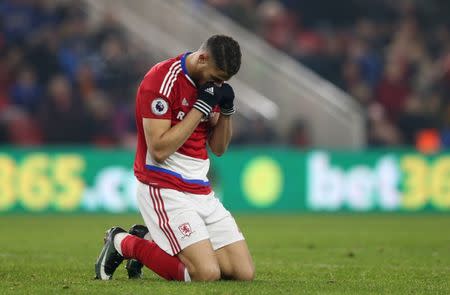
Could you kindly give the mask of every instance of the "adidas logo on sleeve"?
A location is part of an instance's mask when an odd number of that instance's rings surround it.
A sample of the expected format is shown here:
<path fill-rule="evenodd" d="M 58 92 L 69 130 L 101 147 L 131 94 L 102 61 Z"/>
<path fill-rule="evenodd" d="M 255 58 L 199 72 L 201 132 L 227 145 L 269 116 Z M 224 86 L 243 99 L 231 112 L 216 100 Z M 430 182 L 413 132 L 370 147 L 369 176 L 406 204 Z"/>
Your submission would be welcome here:
<path fill-rule="evenodd" d="M 208 94 L 214 95 L 214 87 L 210 87 L 210 88 L 205 89 L 205 92 L 210 93 Z"/>

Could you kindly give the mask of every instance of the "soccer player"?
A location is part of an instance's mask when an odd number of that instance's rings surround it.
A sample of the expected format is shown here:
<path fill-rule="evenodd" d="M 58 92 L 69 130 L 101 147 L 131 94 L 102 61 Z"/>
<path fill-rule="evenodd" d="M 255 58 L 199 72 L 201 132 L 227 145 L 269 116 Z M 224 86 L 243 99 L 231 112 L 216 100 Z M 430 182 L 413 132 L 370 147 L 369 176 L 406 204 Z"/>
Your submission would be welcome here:
<path fill-rule="evenodd" d="M 138 141 L 134 169 L 138 182 L 137 195 L 139 209 L 147 227 L 136 226 L 128 233 L 120 227 L 114 227 L 107 231 L 104 246 L 95 265 L 96 278 L 104 280 L 111 279 L 114 272 L 124 259 L 135 259 L 167 280 L 190 281 L 213 281 L 221 279 L 254 280 L 254 266 L 246 242 L 233 217 L 215 196 L 207 177 L 209 166 L 207 144 L 215 155 L 220 156 L 226 151 L 230 141 L 232 116 L 235 112 L 233 88 L 225 82 L 238 72 L 241 64 L 241 53 L 239 44 L 229 36 L 213 35 L 197 50 L 156 64 L 145 76 L 139 87 L 136 99 L 136 120 L 138 131 Z M 152 240 L 144 238 L 148 230 Z M 140 274 L 139 266 L 135 274 Z"/>

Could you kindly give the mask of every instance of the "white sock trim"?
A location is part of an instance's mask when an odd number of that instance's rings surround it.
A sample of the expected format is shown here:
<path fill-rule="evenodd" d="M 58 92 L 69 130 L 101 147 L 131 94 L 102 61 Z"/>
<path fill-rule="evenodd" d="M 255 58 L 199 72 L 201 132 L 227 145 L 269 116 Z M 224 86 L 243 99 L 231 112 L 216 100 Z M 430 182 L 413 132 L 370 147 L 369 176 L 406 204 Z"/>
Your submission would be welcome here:
<path fill-rule="evenodd" d="M 191 280 L 190 276 L 186 267 L 185 266 L 184 273 L 184 281 L 187 282 L 191 282 Z"/>
<path fill-rule="evenodd" d="M 121 242 L 122 244 L 123 239 L 129 235 L 128 233 L 119 233 L 115 235 L 114 240 L 114 245 L 115 249 L 119 252 L 119 254 L 123 256 L 121 246 Z"/>

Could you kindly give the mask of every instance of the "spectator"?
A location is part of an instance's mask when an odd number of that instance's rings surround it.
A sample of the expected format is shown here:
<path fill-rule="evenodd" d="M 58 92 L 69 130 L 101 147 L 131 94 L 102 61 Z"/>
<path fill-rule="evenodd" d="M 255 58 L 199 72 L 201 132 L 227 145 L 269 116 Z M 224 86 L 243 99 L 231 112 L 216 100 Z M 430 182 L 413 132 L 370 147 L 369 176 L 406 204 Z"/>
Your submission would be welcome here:
<path fill-rule="evenodd" d="M 58 56 L 58 52 L 60 40 L 58 38 L 58 32 L 53 28 L 48 28 L 41 30 L 39 35 L 35 37 L 34 41 L 35 42 L 28 47 L 26 59 L 36 71 L 36 75 L 39 81 L 42 85 L 46 85 L 51 77 L 52 77 L 58 73 L 62 72 L 62 68 L 59 62 Z"/>
<path fill-rule="evenodd" d="M 128 96 L 131 92 L 130 88 L 132 85 L 132 77 L 127 67 L 130 65 L 130 61 L 124 50 L 124 45 L 121 40 L 115 37 L 107 38 L 102 45 L 101 52 L 104 63 L 104 67 L 102 73 L 102 77 L 101 84 L 103 89 L 108 89 L 111 95 L 111 98 L 115 100 L 115 103 L 122 103 L 130 98 Z"/>
<path fill-rule="evenodd" d="M 382 106 L 375 103 L 370 106 L 368 110 L 368 123 L 369 127 L 368 132 L 368 145 L 372 147 L 394 146 L 401 144 L 401 136 L 398 130 L 395 125 L 390 122 Z"/>
<path fill-rule="evenodd" d="M 392 122 L 397 122 L 400 114 L 404 108 L 411 91 L 405 80 L 405 71 L 401 64 L 395 61 L 390 61 L 386 66 L 383 78 L 376 88 L 375 98 L 383 107 L 387 111 L 387 116 Z"/>
<path fill-rule="evenodd" d="M 38 145 L 42 143 L 42 135 L 40 130 L 35 119 L 21 109 L 13 107 L 10 108 L 2 114 L 4 126 L 5 135 L 9 144 L 25 146 L 32 145 Z"/>
<path fill-rule="evenodd" d="M 0 4 L 0 18 L 2 22 L 2 27 L 4 35 L 8 43 L 24 43 L 29 35 L 33 33 L 34 29 L 36 29 L 36 25 L 38 21 L 38 16 L 35 10 L 29 1 L 2 1 Z"/>
<path fill-rule="evenodd" d="M 100 91 L 96 91 L 91 93 L 89 98 L 87 101 L 87 106 L 90 116 L 92 119 L 91 131 L 92 137 L 91 142 L 98 146 L 112 146 L 118 143 L 116 137 L 118 135 L 115 131 L 113 122 L 114 110 L 112 102 L 106 98 L 105 94 Z"/>
<path fill-rule="evenodd" d="M 89 143 L 93 138 L 92 120 L 81 101 L 75 99 L 71 85 L 66 77 L 61 75 L 53 77 L 50 81 L 48 89 L 48 95 L 45 102 L 41 107 L 40 114 L 40 120 L 44 138 L 46 142 L 55 144 L 68 143 Z"/>
<path fill-rule="evenodd" d="M 302 148 L 304 148 L 310 146 L 311 144 L 310 136 L 306 122 L 303 120 L 296 120 L 292 126 L 288 135 L 289 145 L 293 147 Z"/>
<path fill-rule="evenodd" d="M 10 94 L 11 102 L 17 106 L 20 106 L 22 109 L 31 114 L 35 113 L 40 103 L 41 99 L 41 88 L 38 82 L 35 74 L 33 69 L 29 67 L 24 67 L 18 73 L 16 81 L 11 88 Z"/>
<path fill-rule="evenodd" d="M 12 70 L 10 66 L 8 64 L 6 60 L 6 57 L 1 57 L 0 55 L 0 111 L 6 108 L 9 103 L 10 103 L 9 94 L 9 89 L 14 82 L 12 75 Z"/>
<path fill-rule="evenodd" d="M 424 129 L 430 129 L 436 127 L 433 121 L 433 118 L 427 116 L 426 109 L 422 100 L 416 94 L 412 94 L 412 95 L 407 101 L 403 113 L 400 115 L 398 123 L 399 128 L 403 136 L 404 143 L 411 146 L 415 145 L 416 141 L 416 137 L 419 132 Z"/>

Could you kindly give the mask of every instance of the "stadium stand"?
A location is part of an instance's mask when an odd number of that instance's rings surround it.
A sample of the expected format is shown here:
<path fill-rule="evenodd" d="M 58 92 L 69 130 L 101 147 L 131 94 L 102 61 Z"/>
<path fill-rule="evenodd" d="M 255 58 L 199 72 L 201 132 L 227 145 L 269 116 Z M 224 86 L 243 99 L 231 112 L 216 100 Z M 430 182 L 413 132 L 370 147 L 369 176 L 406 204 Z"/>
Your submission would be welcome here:
<path fill-rule="evenodd" d="M 430 138 L 421 134 L 437 134 L 442 147 L 450 146 L 450 27 L 440 15 L 449 7 L 445 1 L 399 1 L 348 1 L 344 4 L 331 1 L 274 1 L 196 0 L 193 5 L 206 3 L 262 37 L 271 45 L 287 53 L 304 65 L 347 92 L 364 107 L 367 124 L 367 146 L 420 145 L 419 140 Z M 30 145 L 48 143 L 88 143 L 104 146 L 133 146 L 135 129 L 133 107 L 136 84 L 147 70 L 158 58 L 149 55 L 144 46 L 129 39 L 113 13 L 108 13 L 96 24 L 90 23 L 83 1 L 4 0 L 0 5 L 0 143 Z M 300 117 L 292 123 L 287 136 L 283 136 L 266 121 L 257 117 L 252 120 L 241 123 L 255 131 L 248 135 L 240 125 L 233 144 L 276 143 L 304 147 L 314 144 L 308 120 Z M 321 8 L 328 5 L 326 11 Z"/>
<path fill-rule="evenodd" d="M 446 1 L 328 1 L 324 0 L 312 1 L 269 0 L 263 1 L 207 0 L 206 3 L 260 35 L 273 46 L 289 54 L 300 62 L 352 95 L 365 108 L 368 128 L 368 146 L 415 145 L 423 132 L 431 129 L 438 133 L 443 147 L 449 147 L 450 89 L 450 30 L 446 12 L 450 11 L 450 4 Z"/>
<path fill-rule="evenodd" d="M 1 21 L 0 40 L 0 142 L 21 145 L 87 143 L 104 146 L 114 145 L 133 146 L 135 128 L 133 107 L 136 84 L 147 70 L 147 65 L 155 63 L 148 54 L 141 54 L 138 46 L 131 44 L 112 14 L 105 15 L 103 21 L 98 25 L 94 26 L 89 23 L 83 3 L 79 1 L 47 1 L 9 0 L 0 2 L 0 17 Z"/>

